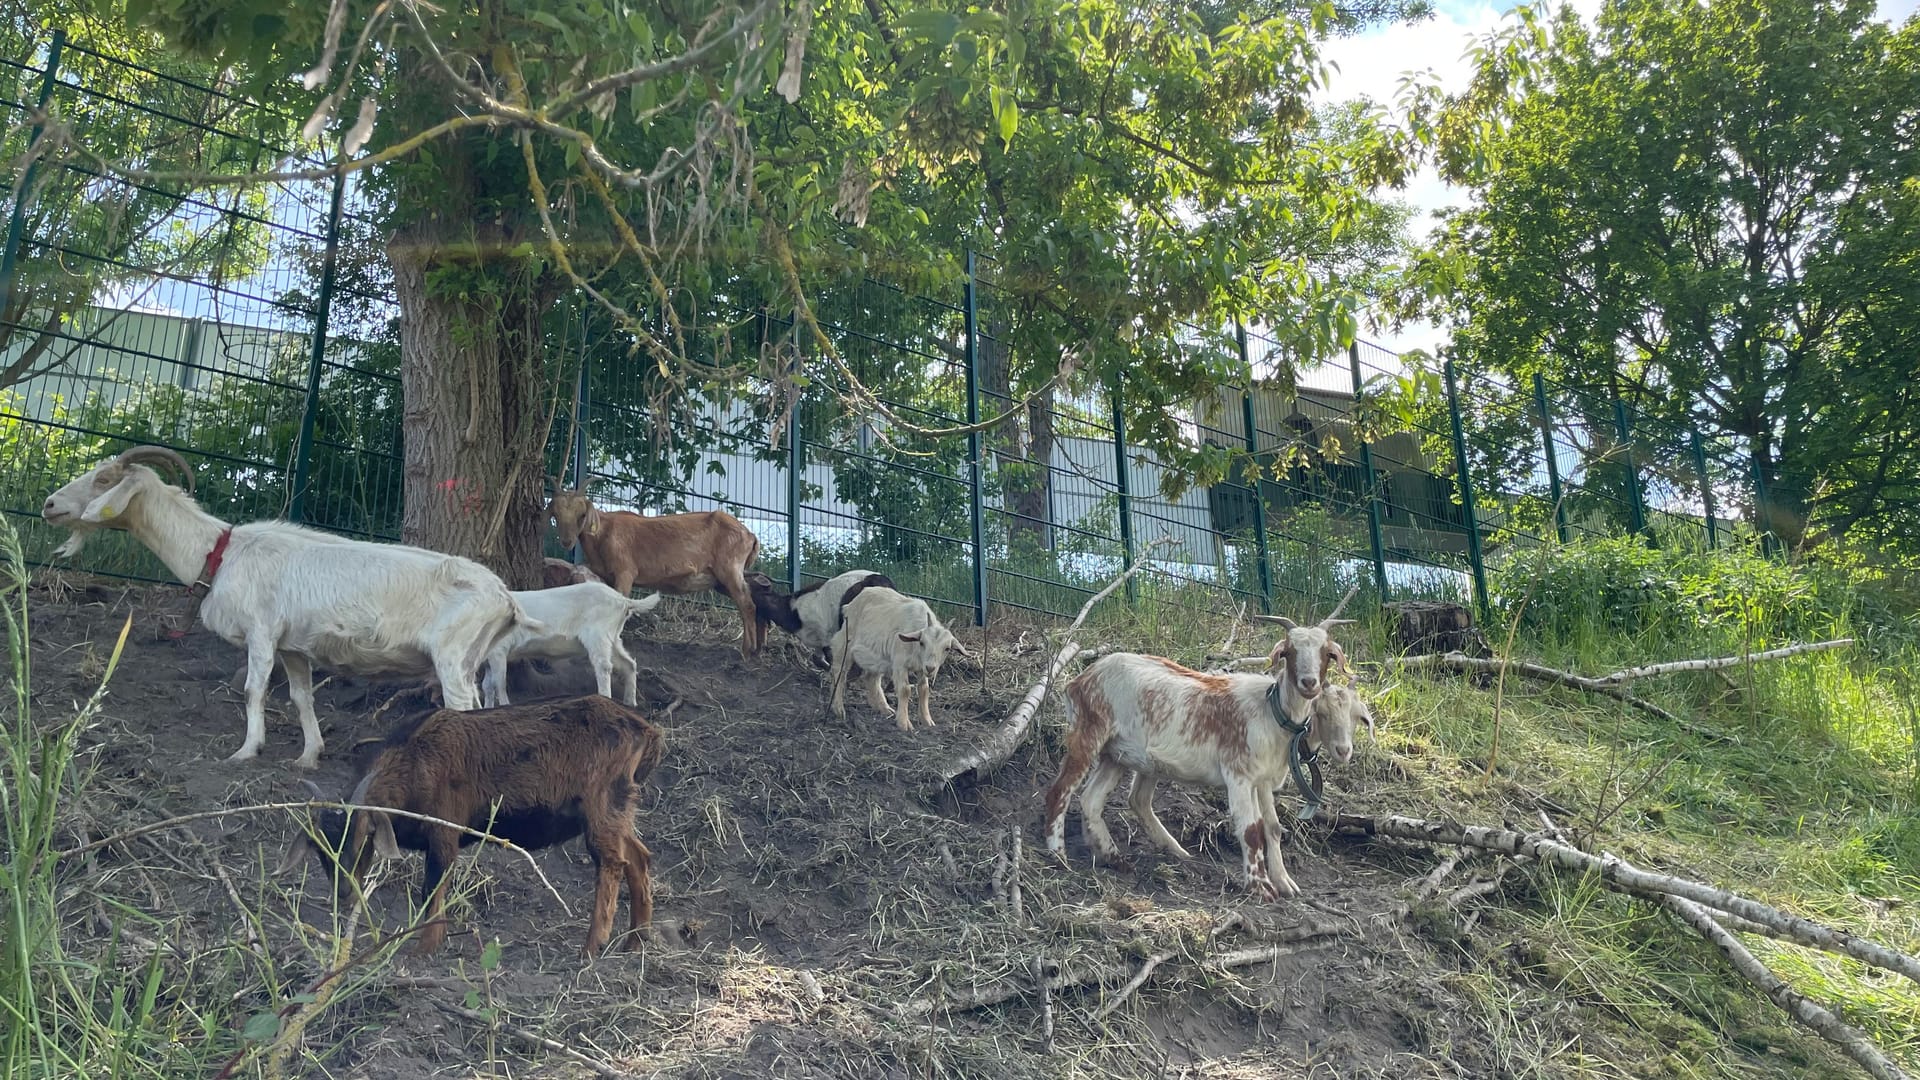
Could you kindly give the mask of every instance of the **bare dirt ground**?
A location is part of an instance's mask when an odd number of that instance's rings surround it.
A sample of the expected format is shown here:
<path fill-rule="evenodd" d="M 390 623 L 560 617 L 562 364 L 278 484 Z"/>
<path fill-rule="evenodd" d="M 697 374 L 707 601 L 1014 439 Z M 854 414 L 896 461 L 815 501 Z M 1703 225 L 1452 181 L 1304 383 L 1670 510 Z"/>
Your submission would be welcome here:
<path fill-rule="evenodd" d="M 950 664 L 935 692 L 936 729 L 903 733 L 853 695 L 854 732 L 825 715 L 826 682 L 782 635 L 753 663 L 739 659 L 730 615 L 672 600 L 629 626 L 644 709 L 668 731 L 667 761 L 648 783 L 640 834 L 655 854 L 656 936 L 640 951 L 579 960 L 593 870 L 578 843 L 538 853 L 539 863 L 573 909 L 570 916 L 511 852 L 467 850 L 454 934 L 437 957 L 405 960 L 370 976 L 309 1028 L 301 1072 L 335 1077 L 588 1076 L 591 1068 L 441 1006 L 473 1006 L 633 1076 L 918 1077 L 922 1076 L 1489 1077 L 1514 1074 L 1485 1004 L 1456 989 L 1456 975 L 1526 948 L 1468 933 L 1449 911 L 1406 916 L 1405 903 L 1436 860 L 1428 851 L 1340 840 L 1315 827 L 1297 829 L 1284 850 L 1308 899 L 1253 904 L 1235 880 L 1238 855 L 1222 806 L 1162 786 L 1160 804 L 1167 826 L 1197 857 L 1183 864 L 1158 856 L 1117 806 L 1109 819 L 1135 859 L 1128 873 L 1091 868 L 1073 816 L 1068 867 L 1047 857 L 1037 828 L 1038 794 L 1053 774 L 1059 719 L 1050 704 L 1035 739 L 986 783 L 962 793 L 925 791 L 936 766 L 983 739 L 1006 715 L 1052 647 L 1038 629 L 962 633 L 989 653 L 987 669 Z M 92 691 L 128 612 L 134 624 L 101 718 L 80 736 L 90 778 L 74 811 L 71 840 L 87 840 L 178 814 L 307 797 L 291 765 L 300 737 L 279 683 L 269 698 L 268 747 L 256 762 L 226 763 L 242 734 L 241 652 L 187 622 L 181 591 L 96 583 L 32 596 L 33 683 L 39 716 L 57 718 Z M 124 908 L 153 917 L 145 946 L 168 951 L 169 980 L 212 978 L 222 950 L 297 986 L 323 963 L 310 928 L 335 925 L 325 882 L 268 876 L 297 825 L 291 813 L 231 816 L 109 847 L 69 873 L 70 933 L 100 940 Z M 1503 1008 L 1547 1044 L 1563 1040 L 1616 1063 L 1619 1075 L 1665 1075 L 1656 1052 L 1524 981 Z M 350 789 L 348 753 L 386 689 L 336 675 L 317 692 L 327 749 L 314 780 L 332 794 Z M 1363 746 L 1359 764 L 1329 776 L 1330 808 L 1370 811 L 1364 794 L 1404 768 Z M 413 857 L 389 871 L 375 906 L 385 929 L 403 926 L 420 867 Z M 204 1037 L 227 1039 L 250 1012 L 275 1003 L 240 998 Z M 1148 957 L 1169 954 L 1120 1006 L 1101 1014 Z M 545 690 L 591 689 L 583 668 L 544 675 Z M 1017 875 L 1004 868 L 1014 834 L 1024 842 Z M 480 952 L 497 938 L 499 966 L 483 971 Z"/>

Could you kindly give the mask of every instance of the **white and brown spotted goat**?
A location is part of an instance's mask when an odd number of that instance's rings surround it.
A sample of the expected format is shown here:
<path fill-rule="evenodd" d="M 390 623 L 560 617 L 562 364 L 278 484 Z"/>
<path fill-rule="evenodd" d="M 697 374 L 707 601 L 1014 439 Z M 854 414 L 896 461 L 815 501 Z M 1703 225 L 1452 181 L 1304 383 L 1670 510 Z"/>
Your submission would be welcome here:
<path fill-rule="evenodd" d="M 1064 859 L 1066 810 L 1074 789 L 1087 777 L 1081 800 L 1084 836 L 1097 858 L 1120 863 L 1122 857 L 1103 820 L 1107 799 L 1123 777 L 1134 776 L 1130 803 L 1149 839 L 1179 859 L 1190 856 L 1153 813 L 1152 798 L 1158 779 L 1224 791 L 1243 852 L 1245 877 L 1250 888 L 1268 900 L 1300 892 L 1284 866 L 1279 845 L 1280 827 L 1273 792 L 1288 779 L 1292 732 L 1275 718 L 1276 706 L 1297 726 L 1306 726 L 1308 746 L 1328 751 L 1342 765 L 1352 759 L 1354 723 L 1362 721 L 1373 731 L 1373 717 L 1356 695 L 1324 695 L 1332 668 L 1344 666 L 1344 653 L 1327 631 L 1350 621 L 1336 618 L 1352 592 L 1322 621 L 1306 628 L 1280 617 L 1287 634 L 1273 649 L 1269 665 L 1278 675 L 1201 673 L 1160 657 L 1116 652 L 1093 663 L 1067 686 L 1067 751 L 1059 775 L 1046 794 L 1044 828 L 1049 849 Z"/>

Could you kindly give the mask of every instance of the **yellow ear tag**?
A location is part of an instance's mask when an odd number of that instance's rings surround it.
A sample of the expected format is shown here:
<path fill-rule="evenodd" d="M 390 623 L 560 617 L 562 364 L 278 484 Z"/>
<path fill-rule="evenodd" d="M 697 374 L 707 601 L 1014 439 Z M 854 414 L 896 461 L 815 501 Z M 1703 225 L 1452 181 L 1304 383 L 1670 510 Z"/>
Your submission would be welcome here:
<path fill-rule="evenodd" d="M 99 517 L 104 520 L 108 520 L 117 516 L 117 511 L 115 507 L 110 504 L 103 505 L 99 513 Z"/>

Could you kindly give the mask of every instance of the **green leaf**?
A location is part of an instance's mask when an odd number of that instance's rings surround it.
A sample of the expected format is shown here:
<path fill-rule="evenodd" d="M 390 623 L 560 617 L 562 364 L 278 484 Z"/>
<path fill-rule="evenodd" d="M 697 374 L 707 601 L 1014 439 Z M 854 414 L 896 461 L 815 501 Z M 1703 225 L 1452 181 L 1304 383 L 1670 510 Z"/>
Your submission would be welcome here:
<path fill-rule="evenodd" d="M 502 950 L 500 941 L 496 938 L 488 943 L 483 949 L 480 959 L 480 964 L 483 971 L 491 972 L 499 966 Z"/>
<path fill-rule="evenodd" d="M 527 17 L 533 21 L 561 33 L 566 33 L 567 27 L 559 18 L 550 12 L 542 9 L 535 9 L 527 12 Z"/>
<path fill-rule="evenodd" d="M 280 1018 L 274 1011 L 255 1013 L 247 1020 L 242 1031 L 242 1038 L 254 1042 L 263 1042 L 274 1038 L 280 1031 Z"/>
<path fill-rule="evenodd" d="M 908 13 L 900 18 L 901 25 L 910 35 L 924 37 L 937 47 L 943 48 L 951 42 L 960 25 L 959 17 L 949 12 L 934 10 L 924 10 Z"/>
<path fill-rule="evenodd" d="M 1003 146 L 1009 146 L 1019 121 L 1019 107 L 1014 92 L 993 86 L 990 91 L 994 112 Z"/>

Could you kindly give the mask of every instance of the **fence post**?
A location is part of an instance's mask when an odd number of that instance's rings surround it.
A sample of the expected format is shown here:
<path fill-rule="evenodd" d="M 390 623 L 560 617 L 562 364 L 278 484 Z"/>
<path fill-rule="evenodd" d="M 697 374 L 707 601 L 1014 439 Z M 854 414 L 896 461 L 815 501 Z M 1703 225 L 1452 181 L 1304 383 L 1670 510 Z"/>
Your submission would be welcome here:
<path fill-rule="evenodd" d="M 308 375 L 302 414 L 296 442 L 288 520 L 301 523 L 307 517 L 305 504 L 310 478 L 313 437 L 319 399 L 322 366 L 326 347 L 332 295 L 336 271 L 339 236 L 346 176 L 343 172 L 336 174 L 331 195 L 325 247 L 313 326 Z"/>
<path fill-rule="evenodd" d="M 11 306 L 17 259 L 24 233 L 26 204 L 31 195 L 40 157 L 35 152 L 45 129 L 45 112 L 58 78 L 58 69 L 66 40 L 65 30 L 55 29 L 50 40 L 47 61 L 35 105 L 35 120 L 31 128 L 27 148 L 27 164 L 20 181 L 10 214 L 4 249 L 0 249 L 0 312 L 5 312 Z"/>
<path fill-rule="evenodd" d="M 1457 480 L 1467 534 L 1468 550 L 1474 592 L 1483 621 L 1492 617 L 1469 465 L 1467 447 L 1457 389 L 1454 363 L 1449 359 L 1443 366 L 1444 379 L 1448 402 L 1456 461 Z"/>
<path fill-rule="evenodd" d="M 1271 614 L 1273 594 L 1264 485 L 1256 470 L 1254 482 L 1247 487 L 1251 496 L 1262 614 Z M 1246 449 L 1249 456 L 1249 469 L 1258 470 L 1256 414 L 1253 392 L 1254 380 L 1247 347 L 1247 337 L 1244 325 L 1237 316 L 1235 320 L 1236 343 L 1246 382 L 1242 397 Z"/>
<path fill-rule="evenodd" d="M 801 584 L 801 522 L 803 495 L 802 487 L 804 463 L 802 427 L 802 391 L 797 382 L 790 381 L 790 391 L 793 395 L 788 417 L 787 442 L 787 516 L 788 584 L 790 592 L 798 591 Z M 801 315 L 797 307 L 792 317 L 795 345 L 791 369 L 793 375 L 800 375 L 804 353 Z"/>
<path fill-rule="evenodd" d="M 1562 545 L 1569 541 L 1569 530 L 1566 519 L 1550 410 L 1543 377 L 1538 371 L 1532 375 L 1536 412 L 1542 438 L 1557 538 Z"/>
<path fill-rule="evenodd" d="M 1369 440 L 1360 439 L 1359 450 L 1367 491 L 1367 509 L 1371 550 L 1380 602 L 1384 604 L 1390 600 L 1381 527 L 1377 480 Z M 1355 410 L 1359 407 L 1363 386 L 1357 341 L 1349 345 L 1349 355 Z"/>
<path fill-rule="evenodd" d="M 1643 536 L 1647 531 L 1640 483 L 1631 442 L 1631 433 L 1624 403 L 1616 393 L 1613 400 L 1617 438 L 1624 454 L 1629 497 L 1630 531 L 1637 536 Z"/>
<path fill-rule="evenodd" d="M 1690 432 L 1691 449 L 1701 488 L 1705 526 L 1709 550 L 1717 550 L 1717 525 L 1709 472 L 1702 439 L 1697 428 L 1692 428 Z"/>
<path fill-rule="evenodd" d="M 976 428 L 968 433 L 970 518 L 975 624 L 984 627 L 987 621 L 987 567 L 984 549 L 984 527 L 982 441 L 981 432 Z M 970 247 L 966 253 L 966 279 L 964 287 L 964 356 L 967 399 L 966 413 L 969 426 L 979 425 L 980 417 L 979 403 L 976 254 Z"/>
<path fill-rule="evenodd" d="M 1132 565 L 1134 558 L 1134 547 L 1132 531 L 1130 483 L 1122 396 L 1120 379 L 1116 376 L 1111 383 L 1109 392 L 1112 417 L 1112 429 L 1116 459 L 1116 489 L 1118 504 L 1118 524 L 1123 554 L 1123 569 Z M 1126 594 L 1130 604 L 1138 599 L 1134 577 L 1129 577 L 1126 582 Z"/>

